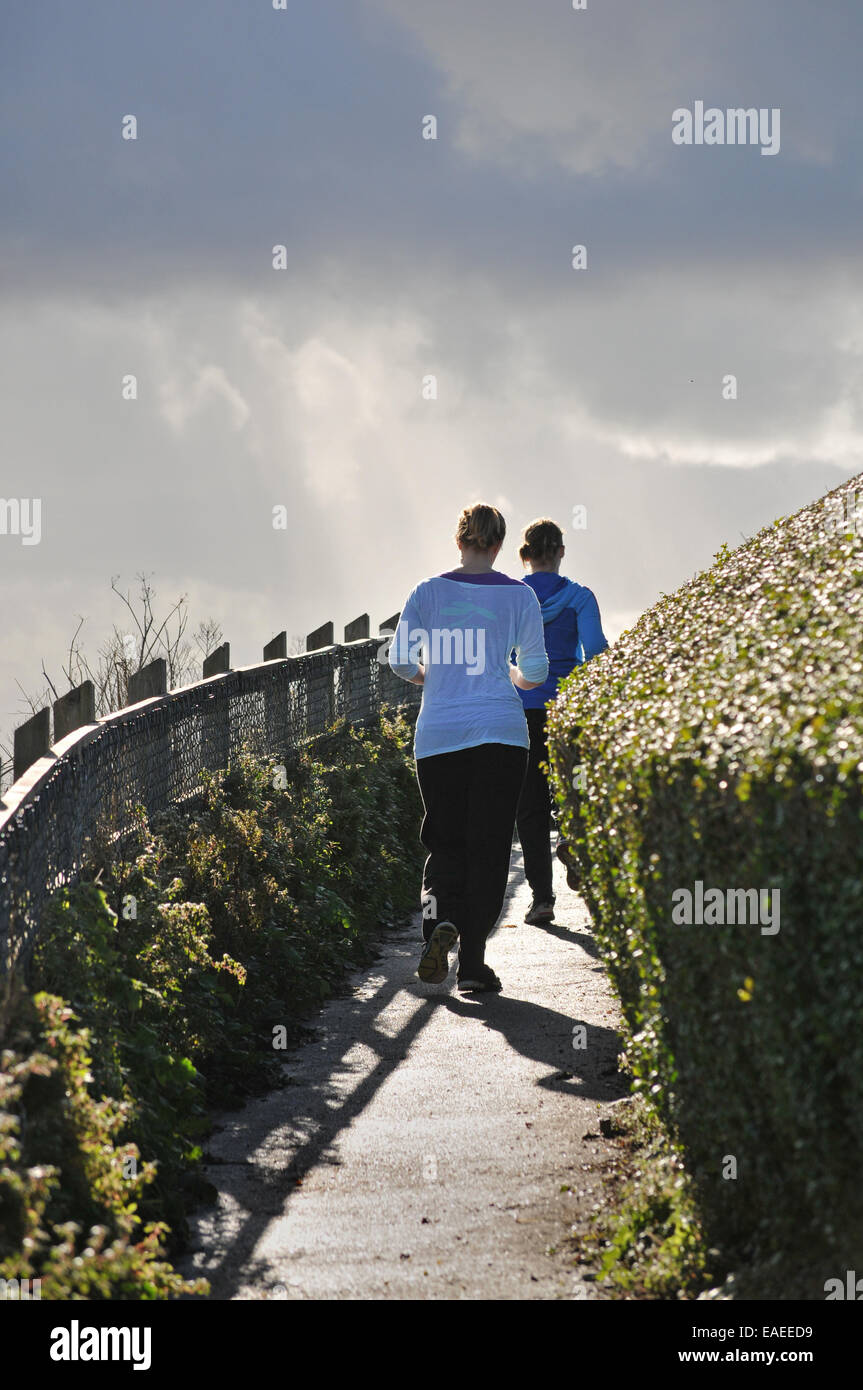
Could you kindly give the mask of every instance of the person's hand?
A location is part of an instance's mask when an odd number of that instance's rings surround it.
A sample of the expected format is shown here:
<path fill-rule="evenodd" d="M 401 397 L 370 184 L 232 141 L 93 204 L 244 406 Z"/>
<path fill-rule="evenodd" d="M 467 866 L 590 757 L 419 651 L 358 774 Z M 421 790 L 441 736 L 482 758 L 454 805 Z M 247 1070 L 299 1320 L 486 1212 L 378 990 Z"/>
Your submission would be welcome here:
<path fill-rule="evenodd" d="M 529 691 L 537 688 L 543 682 L 530 682 L 525 679 L 520 669 L 516 666 L 511 665 L 509 669 L 511 682 L 518 689 L 524 691 Z"/>

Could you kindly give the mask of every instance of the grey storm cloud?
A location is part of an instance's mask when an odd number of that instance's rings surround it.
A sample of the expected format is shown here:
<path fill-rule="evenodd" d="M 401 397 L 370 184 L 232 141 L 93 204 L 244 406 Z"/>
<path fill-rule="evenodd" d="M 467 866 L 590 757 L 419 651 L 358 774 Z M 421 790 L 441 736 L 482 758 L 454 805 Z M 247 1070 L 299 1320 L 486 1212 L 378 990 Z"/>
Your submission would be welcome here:
<path fill-rule="evenodd" d="M 863 290 L 858 247 L 861 175 L 855 132 L 862 12 L 850 5 L 605 3 L 575 13 L 564 4 L 391 0 L 292 6 L 285 12 L 217 0 L 34 9 L 14 1 L 5 8 L 0 82 L 3 282 L 0 351 L 5 437 L 0 496 L 42 498 L 44 539 L 29 549 L 0 536 L 4 640 L 0 727 L 17 704 L 16 678 L 33 689 L 42 657 L 55 668 L 79 612 L 96 633 L 110 620 L 109 577 L 151 570 L 165 598 L 188 591 L 197 617 L 215 614 L 244 662 L 281 626 L 297 634 L 368 607 L 375 623 L 392 612 L 418 578 L 450 564 L 456 513 L 479 494 L 504 507 L 512 533 L 505 567 L 517 574 L 516 531 L 536 514 L 554 514 L 566 528 L 576 506 L 587 507 L 588 527 L 570 536 L 569 572 L 595 588 L 612 634 L 714 554 L 860 468 Z M 721 106 L 782 107 L 782 148 L 773 160 L 750 148 L 679 148 L 671 142 L 672 110 L 700 99 Z M 137 116 L 138 140 L 120 139 L 125 114 Z M 587 246 L 587 270 L 572 269 L 573 245 Z M 137 376 L 137 400 L 121 399 L 125 375 Z M 271 527 L 275 505 L 287 507 L 287 531 Z M 420 138 L 427 114 L 437 117 L 437 140 Z M 276 243 L 287 249 L 286 271 L 271 267 Z M 728 374 L 737 377 L 737 399 L 722 396 Z M 423 399 L 422 382 L 433 375 L 437 398 Z"/>

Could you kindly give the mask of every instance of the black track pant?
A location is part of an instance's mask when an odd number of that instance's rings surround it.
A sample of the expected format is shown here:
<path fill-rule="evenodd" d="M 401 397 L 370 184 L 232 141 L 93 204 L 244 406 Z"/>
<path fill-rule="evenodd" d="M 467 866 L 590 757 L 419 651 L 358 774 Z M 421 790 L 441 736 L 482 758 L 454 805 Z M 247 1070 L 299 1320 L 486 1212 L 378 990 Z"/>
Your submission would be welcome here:
<path fill-rule="evenodd" d="M 517 830 L 523 853 L 525 875 L 537 902 L 550 903 L 554 901 L 552 886 L 552 856 L 550 840 L 552 802 L 548 782 L 539 765 L 548 759 L 546 736 L 546 709 L 539 708 L 525 710 L 530 738 L 530 748 L 528 766 L 517 811 Z"/>
<path fill-rule="evenodd" d="M 516 810 L 529 754 L 523 748 L 491 743 L 417 760 L 417 776 L 425 811 L 420 837 L 428 852 L 423 878 L 423 935 L 427 941 L 438 921 L 450 920 L 459 931 L 459 969 L 462 974 L 483 965 L 486 939 L 495 925 L 503 907 L 509 871 Z"/>

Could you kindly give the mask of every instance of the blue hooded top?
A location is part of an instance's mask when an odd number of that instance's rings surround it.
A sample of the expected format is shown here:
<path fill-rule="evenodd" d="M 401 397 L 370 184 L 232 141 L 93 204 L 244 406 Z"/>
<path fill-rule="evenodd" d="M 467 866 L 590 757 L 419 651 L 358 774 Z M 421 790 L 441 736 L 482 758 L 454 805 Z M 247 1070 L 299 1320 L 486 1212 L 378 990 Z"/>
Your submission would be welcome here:
<path fill-rule="evenodd" d="M 533 589 L 540 603 L 544 627 L 546 649 L 549 661 L 549 676 L 542 685 L 529 691 L 518 690 L 525 708 L 542 708 L 555 697 L 560 680 L 579 665 L 606 649 L 609 644 L 602 630 L 600 612 L 596 598 L 590 589 L 554 572 L 542 571 L 525 576 L 524 582 Z"/>

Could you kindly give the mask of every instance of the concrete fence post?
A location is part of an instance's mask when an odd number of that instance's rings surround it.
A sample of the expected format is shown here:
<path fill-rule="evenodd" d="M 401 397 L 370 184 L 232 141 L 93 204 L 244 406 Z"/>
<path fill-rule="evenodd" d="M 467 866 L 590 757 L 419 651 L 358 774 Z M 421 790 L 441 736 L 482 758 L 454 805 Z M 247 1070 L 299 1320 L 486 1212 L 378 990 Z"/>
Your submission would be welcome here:
<path fill-rule="evenodd" d="M 230 643 L 226 642 L 215 649 L 203 660 L 203 680 L 215 675 L 224 674 L 230 671 Z"/>
<path fill-rule="evenodd" d="M 149 811 L 160 804 L 165 783 L 171 784 L 173 778 L 172 735 L 161 733 L 151 738 L 149 758 L 138 764 L 140 770 L 136 782 L 134 797 Z M 158 658 L 129 677 L 127 692 L 127 705 L 134 705 L 146 699 L 167 695 L 167 661 L 163 658 Z"/>
<path fill-rule="evenodd" d="M 339 717 L 351 718 L 355 708 L 355 702 L 360 699 L 363 686 L 355 664 L 355 654 L 347 651 L 341 651 L 339 667 L 335 680 L 336 685 L 335 711 Z M 370 638 L 370 618 L 366 612 L 346 625 L 344 629 L 344 645 Z M 366 669 L 366 682 L 369 674 Z"/>
<path fill-rule="evenodd" d="M 311 652 L 334 644 L 334 623 L 330 621 L 322 625 L 307 636 L 306 641 L 306 652 Z"/>
<path fill-rule="evenodd" d="M 286 631 L 282 631 L 267 644 L 263 647 L 263 660 L 267 661 L 287 658 L 287 635 Z"/>
<path fill-rule="evenodd" d="M 146 699 L 167 694 L 167 664 L 165 658 L 158 658 L 129 677 L 128 686 L 128 704 L 132 705 Z"/>
<path fill-rule="evenodd" d="M 309 734 L 323 732 L 333 720 L 336 703 L 335 680 L 335 663 L 331 661 L 327 669 L 311 677 L 307 689 L 306 721 Z M 330 620 L 308 635 L 306 639 L 306 654 L 334 645 L 334 624 Z"/>
<path fill-rule="evenodd" d="M 14 730 L 13 741 L 13 779 L 17 781 L 35 762 L 49 753 L 50 747 L 50 710 L 47 706 L 40 710 L 23 724 Z"/>
<path fill-rule="evenodd" d="M 54 722 L 54 743 L 58 742 L 76 729 L 95 722 L 95 688 L 90 680 L 71 690 L 54 702 L 53 708 Z"/>
<path fill-rule="evenodd" d="M 391 670 L 387 660 L 379 661 L 377 674 L 376 697 L 379 705 L 391 697 L 394 703 L 399 703 L 403 698 L 403 682 Z M 397 633 L 402 611 L 398 611 L 381 623 L 379 630 L 380 635 Z"/>
<path fill-rule="evenodd" d="M 264 689 L 264 714 L 266 731 L 266 740 L 269 751 L 282 757 L 286 756 L 289 740 L 285 731 L 293 727 L 293 715 L 292 702 L 294 695 L 290 683 L 284 685 L 284 674 L 273 672 L 272 683 Z M 284 629 L 263 647 L 263 662 L 287 660 L 287 633 Z"/>
<path fill-rule="evenodd" d="M 215 698 L 213 707 L 203 730 L 202 747 L 204 765 L 213 771 L 227 769 L 230 759 L 230 729 L 229 702 L 223 690 Z M 226 641 L 204 658 L 202 674 L 204 679 L 230 672 L 230 644 Z"/>
<path fill-rule="evenodd" d="M 370 634 L 370 619 L 368 614 L 363 614 L 346 625 L 344 629 L 344 641 L 346 644 L 351 642 L 369 638 Z"/>

